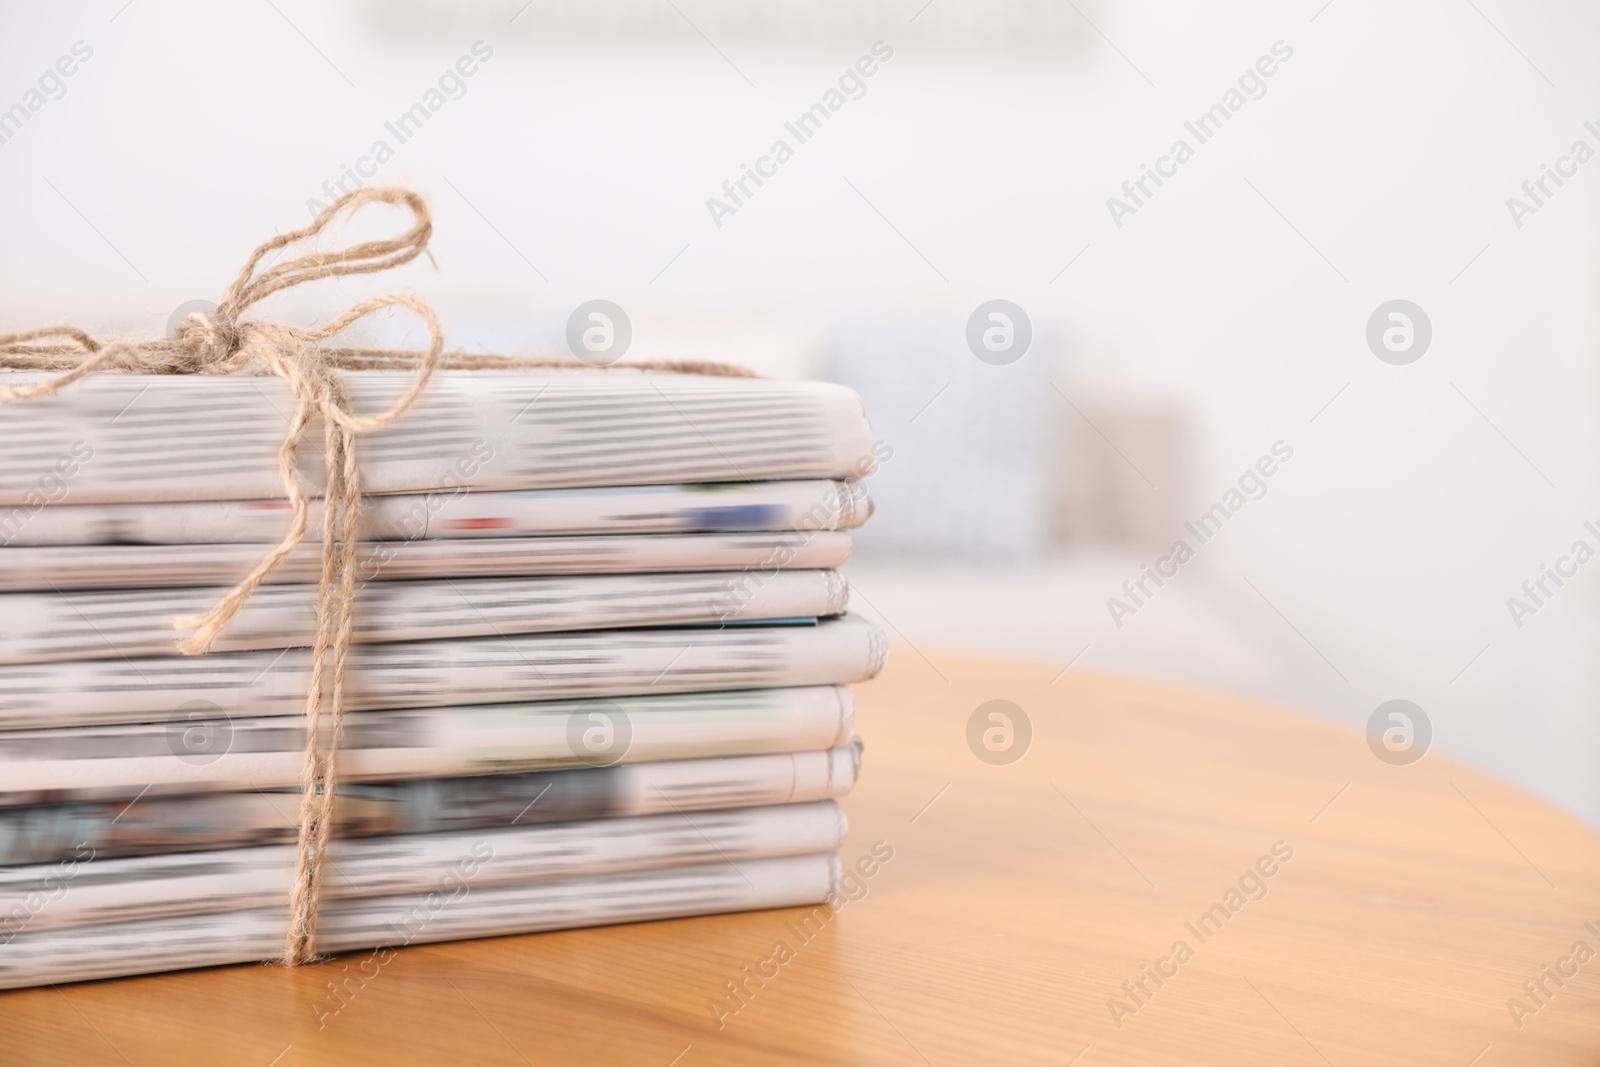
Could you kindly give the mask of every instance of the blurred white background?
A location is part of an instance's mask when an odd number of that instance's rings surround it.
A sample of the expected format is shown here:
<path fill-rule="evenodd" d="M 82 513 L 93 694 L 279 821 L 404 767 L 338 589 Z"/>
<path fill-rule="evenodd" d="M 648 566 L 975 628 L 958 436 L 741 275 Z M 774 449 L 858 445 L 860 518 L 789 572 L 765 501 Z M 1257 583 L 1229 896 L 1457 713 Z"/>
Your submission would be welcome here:
<path fill-rule="evenodd" d="M 1600 151 L 1600 8 L 1486 0 L 1249 3 L 819 2 L 485 0 L 447 5 L 264 0 L 236 5 L 112 1 L 7 7 L 0 36 L 1 108 L 0 179 L 0 330 L 65 320 L 98 330 L 162 331 L 178 304 L 217 296 L 264 235 L 299 226 L 381 139 L 394 153 L 367 180 L 417 187 L 435 206 L 437 265 L 296 291 L 262 310 L 288 318 L 326 318 L 363 295 L 406 286 L 436 304 L 456 345 L 483 350 L 560 350 L 571 309 L 593 297 L 616 301 L 633 320 L 632 356 L 731 359 L 779 376 L 829 376 L 861 389 L 894 456 L 871 483 L 881 509 L 851 569 L 859 606 L 918 648 L 957 645 L 1261 694 L 1360 726 L 1383 700 L 1406 697 L 1427 710 L 1437 750 L 1491 770 L 1600 825 L 1595 657 L 1600 562 L 1583 568 L 1518 628 L 1505 602 L 1597 524 L 1596 229 L 1600 163 L 1588 162 L 1519 221 L 1506 202 L 1582 142 Z M 1118 625 L 1105 603 L 1173 541 L 1280 440 L 1294 455 L 1148 603 Z M 992 367 L 967 351 L 967 317 L 989 299 L 1014 301 L 1032 320 L 1033 344 L 1019 362 Z M 1389 366 L 1367 347 L 1367 318 L 1391 299 L 1415 301 L 1432 321 L 1432 345 L 1416 363 Z M 893 54 L 806 144 L 785 130 L 881 40 Z M 1276 46 L 1292 54 L 1205 144 L 1186 129 Z M 1194 156 L 1118 225 L 1106 203 L 1182 137 Z M 706 203 L 783 137 L 795 153 L 732 214 L 716 219 Z M 433 90 L 440 104 L 402 144 L 388 127 Z M 59 83 L 46 73 L 74 51 L 93 53 Z M 478 47 L 470 78 L 447 75 Z"/>

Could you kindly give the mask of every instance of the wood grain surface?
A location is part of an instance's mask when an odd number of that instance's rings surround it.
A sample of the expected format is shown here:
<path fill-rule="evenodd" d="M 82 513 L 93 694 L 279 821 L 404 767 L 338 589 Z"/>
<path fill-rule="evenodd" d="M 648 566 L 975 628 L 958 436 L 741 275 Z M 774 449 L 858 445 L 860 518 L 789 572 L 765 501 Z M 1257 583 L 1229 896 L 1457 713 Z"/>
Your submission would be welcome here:
<path fill-rule="evenodd" d="M 1525 793 L 1431 753 L 1407 767 L 1378 760 L 1359 731 L 1246 700 L 1037 664 L 1011 663 L 898 647 L 884 678 L 859 690 L 859 727 L 868 747 L 862 784 L 846 804 L 853 826 L 843 856 L 851 863 L 882 841 L 894 851 L 822 930 L 803 943 L 791 925 L 803 912 L 766 912 L 404 949 L 321 1023 L 315 1004 L 358 956 L 299 969 L 247 966 L 0 994 L 0 1063 L 171 1064 L 629 1063 L 658 1067 L 740 1063 L 965 1064 L 1429 1064 L 1482 1067 L 1600 1063 L 1600 959 L 1572 957 L 1575 942 L 1600 950 L 1600 836 Z M 1022 759 L 1005 766 L 983 762 L 968 745 L 969 718 L 988 700 L 1009 700 L 1026 712 L 1034 735 Z M 725 984 L 738 981 L 750 992 L 735 1014 Z M 1558 986 L 1543 968 L 1578 972 Z M 745 966 L 777 972 L 756 985 Z M 793 955 L 765 965 L 781 941 Z"/>

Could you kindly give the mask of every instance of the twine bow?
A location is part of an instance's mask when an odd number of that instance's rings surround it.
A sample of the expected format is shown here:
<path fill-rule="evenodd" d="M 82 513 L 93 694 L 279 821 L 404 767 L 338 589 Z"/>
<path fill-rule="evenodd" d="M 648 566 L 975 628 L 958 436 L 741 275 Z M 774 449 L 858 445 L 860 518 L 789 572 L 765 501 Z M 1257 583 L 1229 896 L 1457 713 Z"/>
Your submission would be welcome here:
<path fill-rule="evenodd" d="M 240 317 L 248 308 L 276 292 L 322 278 L 387 271 L 423 254 L 433 231 L 429 210 L 419 194 L 403 188 L 370 186 L 340 197 L 304 228 L 272 238 L 254 251 L 211 314 L 193 313 L 167 338 L 98 340 L 76 326 L 60 325 L 0 335 L 0 368 L 63 372 L 25 387 L 0 384 L 0 401 L 20 401 L 52 394 L 93 372 L 118 371 L 147 374 L 272 375 L 286 380 L 296 407 L 278 456 L 282 482 L 294 509 L 291 530 L 245 577 L 204 614 L 173 620 L 177 628 L 194 631 L 177 643 L 185 655 L 203 654 L 264 579 L 302 542 L 308 526 L 311 496 L 296 466 L 299 445 L 315 417 L 323 419 L 326 478 L 316 629 L 306 703 L 306 738 L 300 829 L 284 962 L 292 966 L 314 960 L 317 911 L 323 863 L 333 824 L 337 751 L 342 729 L 345 681 L 352 631 L 352 599 L 362 495 L 355 445 L 357 435 L 393 423 L 414 403 L 436 369 L 507 369 L 592 366 L 575 360 L 443 352 L 443 333 L 433 309 L 409 294 L 393 293 L 362 301 L 319 329 Z M 412 213 L 412 226 L 400 235 L 328 252 L 315 252 L 259 270 L 263 260 L 276 251 L 323 232 L 336 217 L 375 202 L 403 207 Z M 395 306 L 409 308 L 425 322 L 432 341 L 426 351 L 329 347 L 322 343 L 371 313 Z M 416 374 L 406 391 L 387 411 L 375 416 L 354 415 L 338 370 L 411 369 Z M 743 367 L 691 361 L 658 361 L 617 366 L 723 376 L 754 376 Z M 324 752 L 319 721 L 326 705 L 331 707 L 332 727 Z"/>

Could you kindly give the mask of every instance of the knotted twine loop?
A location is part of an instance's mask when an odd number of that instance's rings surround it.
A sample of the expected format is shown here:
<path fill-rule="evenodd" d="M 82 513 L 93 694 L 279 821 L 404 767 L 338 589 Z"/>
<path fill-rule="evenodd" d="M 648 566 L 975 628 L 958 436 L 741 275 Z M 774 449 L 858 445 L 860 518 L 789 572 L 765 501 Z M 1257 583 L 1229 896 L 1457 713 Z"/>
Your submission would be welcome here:
<path fill-rule="evenodd" d="M 340 197 L 304 228 L 272 238 L 254 251 L 211 314 L 192 313 L 170 338 L 98 340 L 75 326 L 60 325 L 0 335 L 0 368 L 62 372 L 28 386 L 0 385 L 0 402 L 48 396 L 90 374 L 108 370 L 133 373 L 275 376 L 285 379 L 296 407 L 278 456 L 281 479 L 294 511 L 291 530 L 241 581 L 205 613 L 173 620 L 176 628 L 194 631 L 177 643 L 183 655 L 204 654 L 261 583 L 304 540 L 312 498 L 297 468 L 298 447 L 314 418 L 322 417 L 326 471 L 316 629 L 307 692 L 301 817 L 284 962 L 292 967 L 315 959 L 315 931 L 323 864 L 333 825 L 337 749 L 341 737 L 347 667 L 353 629 L 353 597 L 362 495 L 355 445 L 356 435 L 391 424 L 411 407 L 436 369 L 482 370 L 551 367 L 597 369 L 579 360 L 443 352 L 443 332 L 432 308 L 409 294 L 394 293 L 365 300 L 318 329 L 239 317 L 245 310 L 272 294 L 317 279 L 390 270 L 423 255 L 433 232 L 430 212 L 418 193 L 398 187 L 369 187 Z M 337 217 L 378 201 L 410 210 L 414 224 L 402 234 L 327 252 L 315 252 L 258 271 L 263 260 L 274 252 L 323 232 Z M 431 342 L 426 351 L 333 347 L 322 344 L 364 317 L 389 307 L 408 307 L 426 323 Z M 387 411 L 375 416 L 354 415 L 338 370 L 412 369 L 416 374 L 406 391 Z M 718 376 L 755 377 L 743 367 L 701 361 L 653 361 L 609 366 Z M 331 729 L 323 752 L 321 714 L 331 707 Z"/>

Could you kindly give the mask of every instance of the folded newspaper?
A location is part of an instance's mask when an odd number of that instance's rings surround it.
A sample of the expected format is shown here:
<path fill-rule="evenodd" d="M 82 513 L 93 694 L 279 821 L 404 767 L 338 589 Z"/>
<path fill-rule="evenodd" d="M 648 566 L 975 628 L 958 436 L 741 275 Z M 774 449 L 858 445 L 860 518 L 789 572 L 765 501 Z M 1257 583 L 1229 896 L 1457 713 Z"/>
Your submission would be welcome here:
<path fill-rule="evenodd" d="M 357 645 L 352 649 L 345 706 L 357 710 L 437 707 L 595 697 L 850 684 L 876 677 L 886 661 L 885 634 L 865 620 L 846 615 L 809 625 L 672 627 Z M 98 724 L 164 722 L 200 713 L 250 717 L 301 715 L 309 676 L 309 650 L 298 648 L 185 657 L 111 658 L 56 665 L 0 666 L 0 730 Z"/>
<path fill-rule="evenodd" d="M 807 532 L 855 529 L 867 520 L 873 507 L 861 482 L 807 481 L 626 486 L 516 492 L 469 492 L 459 485 L 434 492 L 372 498 L 362 512 L 360 533 L 366 541 L 524 537 L 582 534 L 639 534 L 778 531 Z M 79 504 L 72 491 L 72 464 L 41 477 L 33 503 L 0 511 L 0 546 L 239 544 L 276 543 L 291 529 L 292 508 L 284 499 L 199 501 L 188 503 Z M 321 507 L 316 503 L 309 518 L 313 529 L 321 523 Z"/>
<path fill-rule="evenodd" d="M 494 704 L 463 707 L 346 713 L 339 745 L 341 781 L 380 781 L 723 756 L 805 752 L 843 745 L 853 734 L 852 694 L 840 687 L 821 686 Z M 200 707 L 167 722 L 0 732 L 0 807 L 75 798 L 116 799 L 168 794 L 293 787 L 299 780 L 305 747 L 305 721 L 299 717 L 228 718 Z"/>
<path fill-rule="evenodd" d="M 743 575 L 676 573 L 442 579 L 367 583 L 356 588 L 353 640 L 362 644 L 566 631 L 601 630 L 696 623 L 829 617 L 844 612 L 848 587 L 838 573 L 827 570 L 781 570 L 752 580 Z M 225 587 L 0 594 L 0 665 L 179 654 L 173 619 L 199 612 L 228 592 Z M 303 647 L 311 642 L 316 628 L 317 587 L 276 585 L 258 589 L 212 647 L 216 652 Z"/>
<path fill-rule="evenodd" d="M 475 775 L 341 785 L 333 833 L 339 837 L 428 834 L 447 831 L 837 799 L 854 787 L 861 760 L 861 741 L 853 741 L 826 751 L 617 764 L 601 768 Z M 97 859 L 293 843 L 298 831 L 300 790 L 254 790 L 246 792 L 143 797 L 136 802 L 92 800 L 92 790 L 68 793 L 61 802 L 0 809 L 0 867 L 57 863 L 91 851 Z"/>
<path fill-rule="evenodd" d="M 845 387 L 821 383 L 615 370 L 436 371 L 422 396 L 394 423 L 361 436 L 358 458 L 365 492 L 380 494 L 819 479 L 860 479 L 875 468 L 874 444 L 860 397 Z M 278 454 L 296 410 L 290 387 L 279 377 L 101 374 L 88 376 L 60 393 L 0 405 L 0 507 L 31 507 L 55 494 L 76 504 L 282 499 Z M 408 390 L 415 374 L 362 370 L 341 374 L 355 414 L 387 411 Z M 300 474 L 311 486 L 321 485 L 325 463 L 315 430 L 303 442 Z M 4 384 L 24 388 L 47 375 L 2 371 Z"/>
<path fill-rule="evenodd" d="M 356 558 L 357 581 L 433 578 L 530 577 L 537 575 L 833 569 L 848 560 L 852 535 L 843 531 L 825 531 L 812 534 L 772 533 L 585 535 L 467 541 L 392 542 L 360 545 Z M 0 593 L 81 589 L 170 588 L 232 584 L 243 578 L 258 560 L 262 550 L 253 544 L 78 546 L 24 546 L 0 552 Z M 265 579 L 271 583 L 315 583 L 320 562 L 316 547 L 301 545 Z M 729 592 L 739 596 L 737 584 Z"/>
<path fill-rule="evenodd" d="M 526 883 L 680 865 L 832 851 L 842 843 L 846 821 L 837 803 L 826 801 L 704 812 L 604 818 L 562 823 L 339 841 L 329 849 L 325 900 L 388 896 L 429 891 L 449 874 L 462 855 L 485 859 L 473 887 Z M 239 911 L 288 903 L 296 846 L 280 845 L 217 851 L 102 859 L 75 868 L 67 882 L 61 864 L 0 868 L 0 935 L 174 916 Z"/>
<path fill-rule="evenodd" d="M 363 493 L 341 730 L 323 715 L 320 748 L 337 747 L 337 782 L 318 896 L 317 951 L 389 950 L 420 942 L 821 903 L 835 898 L 845 821 L 839 806 L 861 765 L 849 684 L 874 677 L 885 664 L 884 634 L 847 612 L 848 584 L 836 573 L 872 506 L 862 483 L 881 456 L 856 394 L 833 385 L 634 370 L 439 371 L 400 421 L 360 436 L 355 452 Z M 176 620 L 214 605 L 292 528 L 278 457 L 297 407 L 282 378 L 100 373 L 38 399 L 0 403 L 0 711 L 0 988 L 270 959 L 282 953 L 297 870 L 312 642 L 325 601 L 320 491 L 327 476 L 319 428 L 302 436 L 297 476 L 312 493 L 309 539 L 284 556 L 202 657 L 178 655 Z M 338 371 L 356 415 L 387 410 L 414 379 L 406 372 Z M 0 384 L 22 386 L 47 375 L 0 370 Z"/>
<path fill-rule="evenodd" d="M 494 859 L 466 849 L 430 891 L 326 901 L 320 908 L 318 946 L 327 953 L 368 949 L 391 950 L 412 944 L 762 909 L 820 905 L 835 896 L 842 872 L 837 852 L 679 865 L 652 869 L 473 888 L 473 877 Z M 282 948 L 285 908 L 275 907 L 16 932 L 0 945 L 0 988 L 13 988 L 272 959 Z"/>

